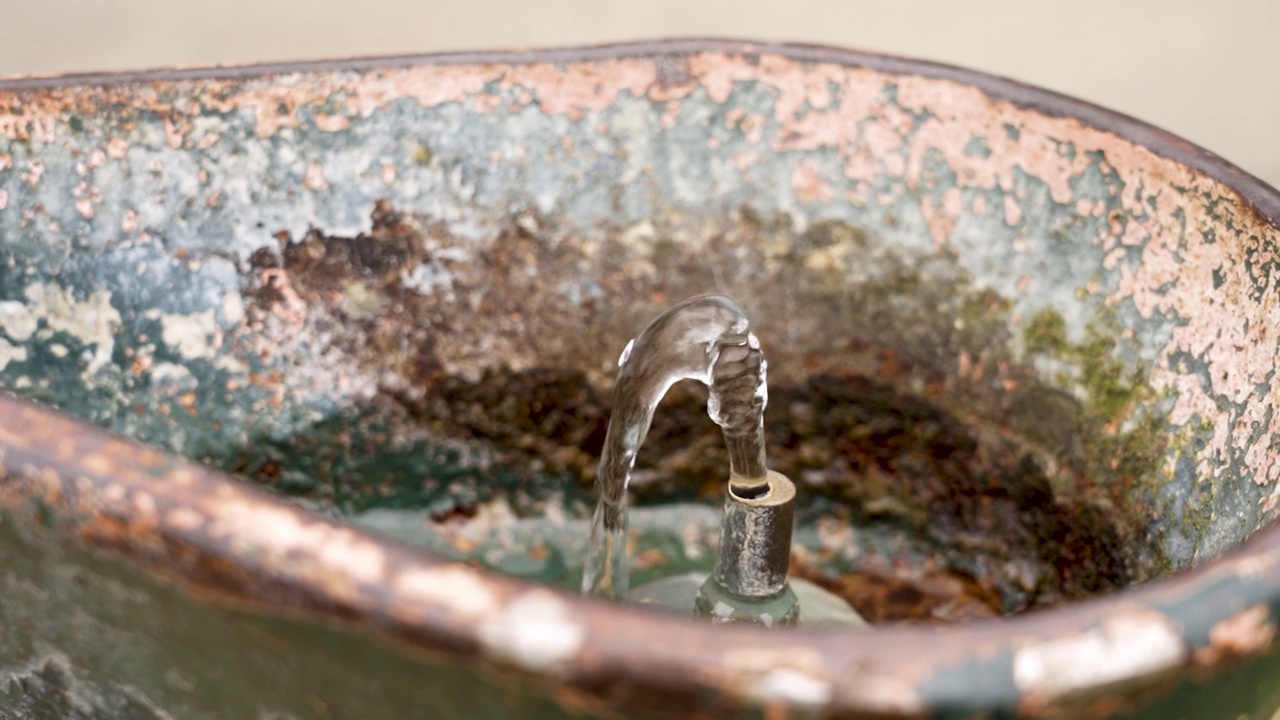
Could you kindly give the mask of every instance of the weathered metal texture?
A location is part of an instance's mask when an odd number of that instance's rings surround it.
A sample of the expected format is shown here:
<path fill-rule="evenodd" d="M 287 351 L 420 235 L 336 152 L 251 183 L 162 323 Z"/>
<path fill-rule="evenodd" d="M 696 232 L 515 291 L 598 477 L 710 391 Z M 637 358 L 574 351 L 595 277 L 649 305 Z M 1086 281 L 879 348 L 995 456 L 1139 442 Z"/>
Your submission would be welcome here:
<path fill-rule="evenodd" d="M 1280 705 L 1275 637 L 1280 600 L 1276 391 L 1276 257 L 1280 195 L 1217 158 L 1151 127 L 1069 99 L 964 70 L 829 49 L 690 41 L 581 50 L 453 56 L 0 82 L 0 383 L 99 425 L 97 430 L 25 401 L 0 400 L 3 493 L 14 527 L 96 548 L 194 594 L 345 622 L 448 658 L 452 671 L 422 660 L 449 714 L 493 715 L 481 688 L 494 670 L 512 670 L 524 715 L 560 710 L 719 716 L 738 708 L 851 717 L 1085 716 L 1264 717 Z M 576 511 L 614 355 L 641 323 L 669 302 L 709 289 L 735 294 L 753 318 L 771 361 L 771 456 L 817 503 L 811 551 L 865 567 L 917 572 L 943 568 L 975 578 L 1009 611 L 1072 602 L 1030 614 L 949 627 L 882 627 L 873 633 L 715 627 L 590 600 L 410 550 L 317 513 L 396 507 L 443 516 L 489 511 L 500 501 L 518 512 Z M 184 717 L 226 717 L 210 687 L 146 679 L 168 663 L 202 673 L 169 636 L 148 628 L 140 665 L 113 665 L 108 638 L 86 630 L 53 639 L 45 615 L 23 635 L 33 688 L 88 677 L 90 715 L 141 703 Z M 317 703 L 262 694 L 257 712 L 348 716 L 405 701 L 398 685 L 299 684 Z M 299 499 L 274 498 L 216 470 L 118 439 L 110 430 L 244 475 Z M 71 569 L 85 564 L 37 537 L 4 545 L 16 557 L 33 546 Z M 278 660 L 325 643 L 295 637 L 254 652 Z M 130 575 L 144 606 L 163 592 Z M 310 666 L 334 676 L 345 653 Z M 234 663 L 235 647 L 220 647 L 217 663 Z M 688 452 L 688 478 L 704 471 Z"/>

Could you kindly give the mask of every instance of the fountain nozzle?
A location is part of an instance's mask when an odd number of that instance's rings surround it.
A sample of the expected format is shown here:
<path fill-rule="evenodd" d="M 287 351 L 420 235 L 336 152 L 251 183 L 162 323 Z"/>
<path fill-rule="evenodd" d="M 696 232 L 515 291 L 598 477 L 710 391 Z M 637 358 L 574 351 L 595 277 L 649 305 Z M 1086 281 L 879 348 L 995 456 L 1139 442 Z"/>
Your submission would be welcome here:
<path fill-rule="evenodd" d="M 711 574 L 699 589 L 695 602 L 695 613 L 716 622 L 751 622 L 768 626 L 795 625 L 799 617 L 799 600 L 787 581 L 789 565 L 796 493 L 794 484 L 781 473 L 769 470 L 763 478 L 731 477 L 727 489 L 721 528 L 719 551 Z"/>
<path fill-rule="evenodd" d="M 863 624 L 861 618 L 838 598 L 810 583 L 787 581 L 797 489 L 783 474 L 767 470 L 763 417 L 768 398 L 766 379 L 768 364 L 741 308 L 727 295 L 704 295 L 687 300 L 664 311 L 627 345 L 619 360 L 619 374 L 614 389 L 614 406 L 596 479 L 599 493 L 583 580 L 583 592 L 614 598 L 629 597 L 637 602 L 659 604 L 720 622 L 747 622 L 773 627 L 799 623 L 801 599 L 816 611 L 805 613 L 818 622 Z M 695 379 L 709 385 L 708 415 L 722 429 L 729 457 L 730 480 L 727 485 L 718 556 L 710 576 L 694 573 L 659 580 L 630 592 L 626 552 L 626 488 L 636 456 L 651 423 L 654 410 L 669 387 L 679 379 Z"/>

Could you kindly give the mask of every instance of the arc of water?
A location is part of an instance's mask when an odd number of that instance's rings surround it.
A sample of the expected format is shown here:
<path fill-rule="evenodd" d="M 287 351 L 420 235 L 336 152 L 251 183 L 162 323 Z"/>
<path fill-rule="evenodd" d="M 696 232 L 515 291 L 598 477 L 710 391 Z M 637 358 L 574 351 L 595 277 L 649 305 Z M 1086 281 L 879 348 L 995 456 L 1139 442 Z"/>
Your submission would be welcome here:
<path fill-rule="evenodd" d="M 708 414 L 722 429 L 729 452 L 731 478 L 747 480 L 764 477 L 766 470 L 763 415 L 767 400 L 767 362 L 740 306 L 729 296 L 712 294 L 691 298 L 664 311 L 627 345 L 619 359 L 619 372 L 613 391 L 613 408 L 595 483 L 599 497 L 592 522 L 589 551 L 583 581 L 583 592 L 618 599 L 628 591 L 628 566 L 625 549 L 627 526 L 627 487 L 638 451 L 648 433 L 656 406 L 672 385 L 681 379 L 694 379 L 709 385 Z"/>

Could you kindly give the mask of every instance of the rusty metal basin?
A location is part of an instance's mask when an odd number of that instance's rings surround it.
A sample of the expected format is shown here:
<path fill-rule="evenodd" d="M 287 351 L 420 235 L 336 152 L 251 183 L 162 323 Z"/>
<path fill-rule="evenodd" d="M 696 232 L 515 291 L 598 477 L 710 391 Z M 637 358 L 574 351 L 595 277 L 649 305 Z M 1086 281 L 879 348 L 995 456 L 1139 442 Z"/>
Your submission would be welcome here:
<path fill-rule="evenodd" d="M 967 70 L 833 49 L 720 41 L 681 41 L 571 50 L 457 55 L 0 81 L 0 381 L 11 394 L 0 396 L 0 648 L 5 662 L 0 714 L 25 717 L 214 718 L 682 716 L 1271 718 L 1280 704 L 1276 625 L 1280 604 L 1280 439 L 1276 410 L 1278 192 L 1218 158 L 1148 125 L 1068 98 Z M 874 632 L 718 628 L 675 616 L 587 599 L 572 593 L 615 357 L 628 338 L 665 305 L 706 290 L 733 293 L 751 313 L 771 362 L 770 459 L 799 483 L 802 502 L 793 570 L 843 595 L 879 626 Z M 724 458 L 694 389 L 663 404 L 632 497 L 656 519 L 637 542 L 636 568 L 657 575 L 706 561 Z"/>

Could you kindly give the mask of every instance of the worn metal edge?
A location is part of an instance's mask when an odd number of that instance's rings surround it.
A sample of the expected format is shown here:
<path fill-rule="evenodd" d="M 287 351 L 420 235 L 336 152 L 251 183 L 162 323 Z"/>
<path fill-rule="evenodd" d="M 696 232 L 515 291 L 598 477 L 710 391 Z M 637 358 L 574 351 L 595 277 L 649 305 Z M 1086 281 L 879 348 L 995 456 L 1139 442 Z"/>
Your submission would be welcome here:
<path fill-rule="evenodd" d="M 986 699 L 998 704 L 1029 703 L 1032 714 L 1095 688 L 1066 685 L 1036 669 L 1067 659 L 1078 650 L 1115 649 L 1154 633 L 1162 648 L 1153 661 L 1103 663 L 1100 687 L 1144 688 L 1184 669 L 1200 677 L 1240 659 L 1231 646 L 1212 653 L 1214 639 L 1198 648 L 1175 616 L 1183 603 L 1196 604 L 1199 627 L 1238 626 L 1242 612 L 1228 602 L 1195 602 L 1205 589 L 1228 580 L 1261 581 L 1262 587 L 1240 594 L 1253 625 L 1275 623 L 1255 610 L 1280 581 L 1280 536 L 1274 527 L 1214 563 L 1128 592 L 1018 617 L 941 628 L 887 627 L 874 632 L 822 630 L 775 632 L 753 628 L 703 626 L 684 619 L 594 600 L 450 563 L 308 511 L 209 468 L 136 443 L 34 403 L 0 394 L 0 412 L 28 431 L 20 436 L 0 429 L 0 505 L 19 516 L 43 505 L 56 530 L 73 542 L 108 552 L 170 581 L 186 584 L 199 597 L 233 600 L 353 624 L 418 649 L 481 658 L 485 662 L 587 690 L 616 687 L 689 696 L 690 685 L 715 692 L 722 702 L 802 704 L 815 693 L 790 696 L 791 690 L 823 688 L 825 710 L 885 713 L 885 717 L 913 717 L 929 708 L 967 702 L 959 676 L 983 673 Z M 506 641 L 526 634 L 517 626 L 524 621 L 566 633 L 574 640 L 548 656 Z M 763 698 L 757 688 L 776 680 L 780 685 Z M 1248 648 L 1250 657 L 1268 650 L 1269 644 Z"/>
<path fill-rule="evenodd" d="M 283 74 L 326 72 L 359 72 L 427 65 L 517 64 L 591 62 L 629 58 L 713 52 L 729 54 L 771 54 L 803 62 L 824 62 L 900 75 L 913 75 L 956 82 L 976 87 L 988 95 L 1051 116 L 1070 117 L 1144 147 L 1158 155 L 1193 168 L 1236 190 L 1242 200 L 1269 224 L 1280 227 L 1280 191 L 1218 155 L 1153 124 L 1068 95 L 998 75 L 938 62 L 817 44 L 755 41 L 729 38 L 691 37 L 557 48 L 463 51 L 181 68 L 157 68 L 148 70 L 13 77 L 0 77 L 0 92 L 83 86 L 103 86 L 163 82 L 242 79 Z"/>

